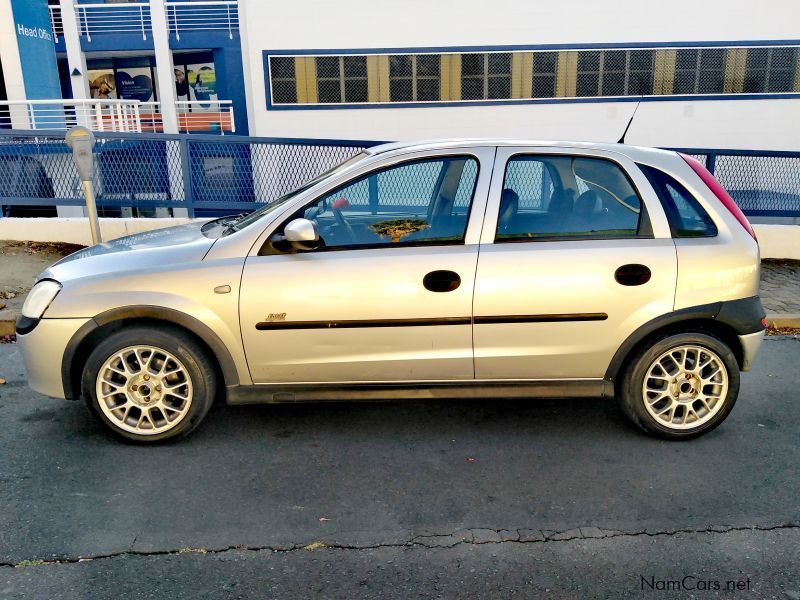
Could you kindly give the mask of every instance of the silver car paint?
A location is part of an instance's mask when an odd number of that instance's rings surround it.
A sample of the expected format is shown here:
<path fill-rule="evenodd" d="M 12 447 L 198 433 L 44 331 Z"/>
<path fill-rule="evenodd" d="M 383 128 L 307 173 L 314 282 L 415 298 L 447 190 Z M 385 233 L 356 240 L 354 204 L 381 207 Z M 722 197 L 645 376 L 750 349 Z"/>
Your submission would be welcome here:
<path fill-rule="evenodd" d="M 561 312 L 587 310 L 587 295 L 608 307 L 609 327 L 586 327 L 594 323 L 503 328 L 475 326 L 475 376 L 479 378 L 599 378 L 622 338 L 648 319 L 676 308 L 756 295 L 758 282 L 758 248 L 682 159 L 673 153 L 625 146 L 584 143 L 454 140 L 413 145 L 393 144 L 371 149 L 365 158 L 302 193 L 286 205 L 239 232 L 216 240 L 206 239 L 195 224 L 160 235 L 131 236 L 74 256 L 48 269 L 40 277 L 56 278 L 64 287 L 33 332 L 18 337 L 34 388 L 49 395 L 63 396 L 57 358 L 72 335 L 86 319 L 121 306 L 141 305 L 170 307 L 202 321 L 222 340 L 233 358 L 241 385 L 257 381 L 310 381 L 433 379 L 469 379 L 469 327 L 453 326 L 454 333 L 430 337 L 431 332 L 379 332 L 324 339 L 317 331 L 298 336 L 257 335 L 249 327 L 266 313 L 292 311 L 301 320 L 326 308 L 361 317 L 402 287 L 406 306 L 393 302 L 391 310 L 409 312 L 412 302 L 421 301 L 414 315 L 450 316 L 449 312 L 465 308 L 473 279 L 466 275 L 463 292 L 437 305 L 411 285 L 442 259 L 461 270 L 475 265 L 478 249 L 485 260 L 478 273 L 488 273 L 496 283 L 517 274 L 507 256 L 534 253 L 548 256 L 521 285 L 532 298 L 525 311 Z M 454 153 L 474 153 L 482 163 L 465 245 L 456 247 L 398 248 L 265 257 L 257 257 L 258 249 L 284 218 L 311 199 L 368 170 L 412 157 Z M 612 286 L 589 291 L 598 273 L 583 271 L 561 255 L 562 243 L 531 244 L 531 248 L 504 250 L 518 244 L 493 245 L 505 157 L 521 148 L 535 152 L 562 152 L 611 157 L 624 165 L 641 192 L 653 221 L 654 239 L 585 243 L 570 256 L 597 258 L 602 248 L 611 252 L 603 257 L 604 270 L 631 256 L 644 256 L 654 265 L 653 285 L 622 300 L 613 298 Z M 634 161 L 668 170 L 694 192 L 716 221 L 721 235 L 713 240 L 672 241 L 662 208 Z M 474 314 L 519 310 L 524 305 L 495 293 L 480 281 L 476 287 Z M 380 271 L 349 282 L 324 267 L 326 260 L 353 267 L 356 255 L 369 257 Z M 577 279 L 566 288 L 550 284 L 550 294 L 542 294 L 543 277 L 563 275 L 565 268 Z M 401 257 L 393 272 L 385 267 L 384 251 Z M 229 294 L 215 294 L 214 287 L 230 285 Z M 245 292 L 241 297 L 241 326 L 239 317 L 240 281 Z M 744 349 L 757 349 L 757 344 L 749 339 Z M 330 301 L 308 300 L 315 293 Z M 251 365 L 244 355 L 247 343 Z M 493 260 L 498 272 L 489 271 Z"/>

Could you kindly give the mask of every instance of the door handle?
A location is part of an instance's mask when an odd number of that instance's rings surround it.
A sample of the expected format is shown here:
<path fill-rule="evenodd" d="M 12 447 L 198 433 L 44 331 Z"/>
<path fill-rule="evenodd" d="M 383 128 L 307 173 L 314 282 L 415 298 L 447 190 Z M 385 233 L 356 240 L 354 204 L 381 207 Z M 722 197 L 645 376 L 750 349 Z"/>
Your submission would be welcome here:
<path fill-rule="evenodd" d="M 436 270 L 426 274 L 423 280 L 424 287 L 430 291 L 435 292 L 448 292 L 457 289 L 461 283 L 461 278 L 457 273 L 447 270 Z"/>
<path fill-rule="evenodd" d="M 619 267 L 615 272 L 615 280 L 620 284 L 626 286 L 636 286 L 646 284 L 651 278 L 651 271 L 646 265 L 638 264 L 627 264 Z"/>

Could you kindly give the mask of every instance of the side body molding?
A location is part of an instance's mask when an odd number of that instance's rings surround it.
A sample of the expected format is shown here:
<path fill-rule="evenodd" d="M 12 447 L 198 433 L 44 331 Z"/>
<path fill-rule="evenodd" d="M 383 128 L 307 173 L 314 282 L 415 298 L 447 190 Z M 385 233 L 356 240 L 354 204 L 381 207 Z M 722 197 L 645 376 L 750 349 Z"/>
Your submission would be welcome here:
<path fill-rule="evenodd" d="M 131 319 L 153 319 L 170 322 L 182 327 L 193 333 L 210 348 L 220 367 L 224 380 L 224 387 L 238 386 L 240 382 L 235 363 L 228 349 L 213 330 L 197 319 L 179 311 L 161 306 L 143 305 L 121 307 L 109 310 L 97 315 L 78 330 L 66 346 L 61 366 L 61 372 L 65 396 L 68 400 L 76 397 L 72 366 L 82 342 L 96 329 L 115 322 Z"/>

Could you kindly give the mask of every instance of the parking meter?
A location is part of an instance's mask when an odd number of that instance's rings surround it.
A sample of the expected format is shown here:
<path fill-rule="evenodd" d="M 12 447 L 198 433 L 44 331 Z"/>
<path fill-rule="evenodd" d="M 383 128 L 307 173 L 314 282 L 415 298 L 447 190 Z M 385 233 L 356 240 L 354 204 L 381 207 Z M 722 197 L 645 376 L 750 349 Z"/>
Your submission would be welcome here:
<path fill-rule="evenodd" d="M 87 127 L 76 126 L 69 129 L 65 138 L 66 145 L 72 150 L 74 162 L 79 173 L 86 202 L 92 240 L 94 244 L 102 242 L 93 187 L 94 161 L 93 149 L 95 144 L 95 136 Z"/>

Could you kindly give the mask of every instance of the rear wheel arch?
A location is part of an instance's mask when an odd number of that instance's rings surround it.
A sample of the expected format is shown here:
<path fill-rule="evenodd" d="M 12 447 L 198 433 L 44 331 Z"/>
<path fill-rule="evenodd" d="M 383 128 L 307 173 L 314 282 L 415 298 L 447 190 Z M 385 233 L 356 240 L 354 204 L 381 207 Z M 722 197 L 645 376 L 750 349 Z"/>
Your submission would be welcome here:
<path fill-rule="evenodd" d="M 687 309 L 685 314 L 681 311 L 653 320 L 629 336 L 618 349 L 611 361 L 605 375 L 605 380 L 615 385 L 621 380 L 625 370 L 629 364 L 631 357 L 635 356 L 641 349 L 653 343 L 660 338 L 679 333 L 696 332 L 712 335 L 728 346 L 736 358 L 739 368 L 743 368 L 744 356 L 744 350 L 738 337 L 738 333 L 734 327 L 715 318 L 719 310 L 720 303 L 696 309 Z"/>
<path fill-rule="evenodd" d="M 123 328 L 136 325 L 151 325 L 161 328 L 173 328 L 187 333 L 205 350 L 215 366 L 218 381 L 223 382 L 226 387 L 239 385 L 239 378 L 234 361 L 226 346 L 209 327 L 195 318 L 173 309 L 155 306 L 130 306 L 110 310 L 96 316 L 79 329 L 67 345 L 62 361 L 61 370 L 64 391 L 66 399 L 76 399 L 80 397 L 82 372 L 87 359 L 98 343 L 107 336 Z"/>

